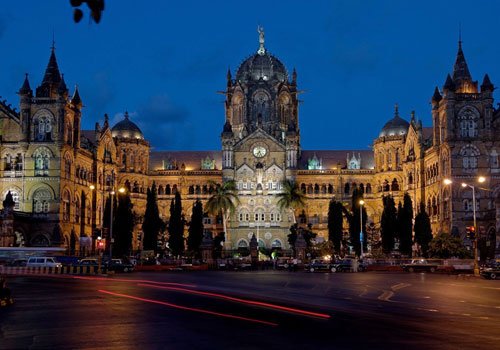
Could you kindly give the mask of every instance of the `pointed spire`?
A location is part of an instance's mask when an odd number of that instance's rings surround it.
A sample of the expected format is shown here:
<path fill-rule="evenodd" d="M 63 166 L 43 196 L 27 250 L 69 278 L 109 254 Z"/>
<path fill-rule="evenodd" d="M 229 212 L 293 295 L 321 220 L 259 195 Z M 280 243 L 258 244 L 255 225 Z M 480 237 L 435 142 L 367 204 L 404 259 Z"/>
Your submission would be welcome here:
<path fill-rule="evenodd" d="M 489 77 L 488 74 L 485 74 L 483 81 L 481 85 L 481 90 L 482 92 L 486 91 L 490 91 L 491 93 L 494 89 L 494 85 L 491 82 Z"/>
<path fill-rule="evenodd" d="M 410 120 L 412 124 L 414 124 L 416 120 L 415 116 L 415 112 L 413 109 L 411 112 L 411 118 Z"/>
<path fill-rule="evenodd" d="M 58 90 L 57 90 L 60 95 L 65 95 L 67 96 L 68 91 L 64 78 L 64 74 L 61 74 L 61 80 L 58 87 Z"/>
<path fill-rule="evenodd" d="M 295 85 L 296 85 L 297 79 L 297 73 L 295 67 L 293 68 L 292 77 L 292 84 Z"/>
<path fill-rule="evenodd" d="M 42 85 L 47 84 L 55 84 L 60 82 L 61 78 L 55 54 L 55 48 L 54 43 L 51 49 L 51 54 L 49 60 L 49 62 L 45 71 L 44 77 L 42 83 Z"/>
<path fill-rule="evenodd" d="M 105 130 L 105 129 L 109 128 L 109 117 L 107 113 L 105 113 L 104 116 L 103 130 Z"/>
<path fill-rule="evenodd" d="M 71 99 L 71 103 L 76 106 L 80 108 L 82 107 L 82 101 L 79 94 L 78 86 L 76 84 L 74 93 Z"/>
<path fill-rule="evenodd" d="M 437 86 L 436 85 L 434 92 L 433 97 L 432 95 L 432 100 L 430 101 L 437 103 L 442 99 L 442 95 L 441 95 Z"/>
<path fill-rule="evenodd" d="M 19 94 L 28 95 L 32 95 L 32 90 L 30 86 L 28 77 L 28 73 L 26 73 L 25 76 L 25 78 L 22 86 L 19 91 Z"/>
<path fill-rule="evenodd" d="M 227 80 L 230 81 L 232 80 L 232 77 L 230 67 L 228 67 L 227 74 Z"/>
<path fill-rule="evenodd" d="M 461 32 L 460 35 L 458 46 L 458 50 L 455 63 L 454 66 L 453 75 L 452 77 L 454 82 L 467 80 L 468 81 L 472 81 L 472 78 L 470 73 L 468 67 L 462 48 Z"/>
<path fill-rule="evenodd" d="M 451 74 L 448 74 L 444 85 L 443 88 L 443 90 L 455 91 L 455 85 L 450 75 Z"/>

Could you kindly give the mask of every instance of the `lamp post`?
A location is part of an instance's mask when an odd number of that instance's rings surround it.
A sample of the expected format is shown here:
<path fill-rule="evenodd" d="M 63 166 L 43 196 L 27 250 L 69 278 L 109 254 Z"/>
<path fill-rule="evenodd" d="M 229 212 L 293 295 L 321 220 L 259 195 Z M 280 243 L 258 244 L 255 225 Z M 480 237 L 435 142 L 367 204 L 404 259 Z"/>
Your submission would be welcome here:
<path fill-rule="evenodd" d="M 452 235 L 453 231 L 453 202 L 452 189 L 450 189 L 450 235 Z M 447 178 L 443 180 L 444 185 L 451 185 L 453 182 L 449 179 Z"/>
<path fill-rule="evenodd" d="M 363 221 L 362 215 L 363 211 L 364 200 L 360 200 L 359 202 L 360 206 L 360 235 L 361 251 L 360 258 L 363 259 Z"/>
<path fill-rule="evenodd" d="M 109 193 L 111 194 L 110 205 L 111 206 L 110 213 L 110 229 L 109 231 L 110 233 L 109 238 L 110 236 L 109 255 L 109 262 L 111 267 L 112 258 L 112 254 L 113 236 L 113 204 L 115 192 L 114 189 Z M 126 189 L 124 187 L 120 187 L 117 191 L 121 194 L 125 193 Z"/>
<path fill-rule="evenodd" d="M 474 231 L 475 235 L 474 240 L 474 274 L 475 276 L 479 276 L 479 270 L 478 257 L 479 259 L 478 250 L 478 237 L 479 233 L 477 229 L 476 212 L 475 186 L 466 183 L 462 183 L 461 186 L 465 188 L 466 187 L 468 187 L 472 189 L 473 221 Z M 486 179 L 481 176 L 478 178 L 478 182 L 483 183 Z"/>

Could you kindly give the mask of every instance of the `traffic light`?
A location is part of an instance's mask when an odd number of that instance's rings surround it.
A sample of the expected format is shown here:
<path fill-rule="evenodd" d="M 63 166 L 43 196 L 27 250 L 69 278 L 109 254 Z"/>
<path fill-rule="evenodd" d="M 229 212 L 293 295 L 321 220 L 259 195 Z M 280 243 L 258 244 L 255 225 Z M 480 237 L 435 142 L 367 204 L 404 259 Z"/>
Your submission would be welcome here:
<path fill-rule="evenodd" d="M 96 242 L 96 248 L 99 250 L 104 250 L 106 245 L 106 240 L 99 237 Z"/>
<path fill-rule="evenodd" d="M 466 237 L 470 239 L 475 239 L 476 234 L 474 226 L 466 226 Z"/>

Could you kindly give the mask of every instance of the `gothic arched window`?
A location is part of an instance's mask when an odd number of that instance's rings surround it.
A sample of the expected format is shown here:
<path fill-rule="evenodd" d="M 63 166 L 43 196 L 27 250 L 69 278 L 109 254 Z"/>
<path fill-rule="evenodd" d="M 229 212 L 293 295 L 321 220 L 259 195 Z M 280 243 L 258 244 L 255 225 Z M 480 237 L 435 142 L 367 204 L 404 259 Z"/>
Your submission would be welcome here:
<path fill-rule="evenodd" d="M 44 188 L 35 191 L 33 195 L 33 211 L 36 213 L 47 213 L 49 210 L 49 201 L 52 200 L 52 196 L 49 190 Z"/>
<path fill-rule="evenodd" d="M 35 176 L 47 176 L 48 174 L 49 165 L 50 163 L 51 153 L 49 149 L 45 147 L 41 147 L 36 149 L 34 153 L 33 152 L 34 164 Z"/>
<path fill-rule="evenodd" d="M 478 110 L 470 106 L 466 106 L 458 113 L 458 117 L 460 128 L 460 137 L 478 137 L 478 127 L 477 122 L 480 116 Z"/>
<path fill-rule="evenodd" d="M 478 158 L 480 154 L 479 150 L 473 145 L 466 145 L 460 150 L 460 154 L 463 158 L 463 169 L 467 171 L 473 171 L 477 170 L 478 160 Z"/>
<path fill-rule="evenodd" d="M 34 141 L 52 141 L 53 122 L 53 118 L 49 111 L 44 110 L 39 114 L 34 116 L 33 123 L 33 133 Z"/>

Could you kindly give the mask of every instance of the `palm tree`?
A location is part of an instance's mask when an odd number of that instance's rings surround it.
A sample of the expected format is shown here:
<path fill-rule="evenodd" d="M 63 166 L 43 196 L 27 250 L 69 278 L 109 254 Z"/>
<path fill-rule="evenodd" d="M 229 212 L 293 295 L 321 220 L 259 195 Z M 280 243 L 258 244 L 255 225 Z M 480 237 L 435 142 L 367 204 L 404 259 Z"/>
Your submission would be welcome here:
<path fill-rule="evenodd" d="M 295 210 L 305 207 L 305 203 L 306 197 L 299 187 L 297 183 L 291 180 L 284 180 L 282 183 L 282 192 L 278 194 L 278 206 L 282 211 L 286 209 L 290 210 L 292 214 L 293 218 L 293 224 L 296 224 Z"/>
<path fill-rule="evenodd" d="M 239 205 L 239 200 L 236 187 L 236 183 L 233 179 L 225 182 L 221 185 L 214 182 L 210 181 L 209 185 L 215 187 L 214 192 L 208 200 L 205 207 L 208 213 L 215 216 L 220 215 L 222 216 L 224 233 L 226 234 L 226 241 L 229 241 L 229 235 L 227 231 L 227 222 L 231 213 L 235 211 L 237 203 Z"/>

